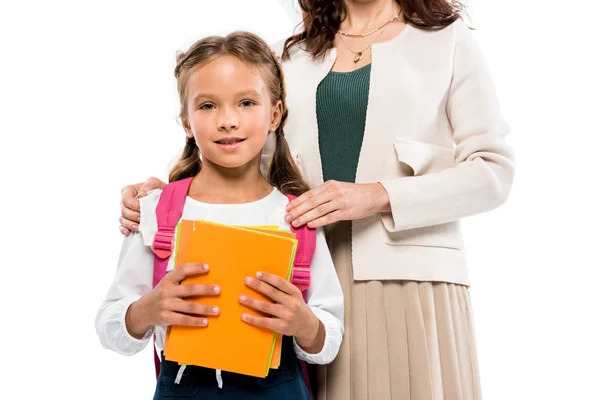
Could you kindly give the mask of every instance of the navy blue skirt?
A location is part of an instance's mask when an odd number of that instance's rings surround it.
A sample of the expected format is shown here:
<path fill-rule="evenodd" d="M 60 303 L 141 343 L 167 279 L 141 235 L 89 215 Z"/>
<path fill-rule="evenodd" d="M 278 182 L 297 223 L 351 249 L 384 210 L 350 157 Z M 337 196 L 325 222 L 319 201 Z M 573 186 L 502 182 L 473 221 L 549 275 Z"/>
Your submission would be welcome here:
<path fill-rule="evenodd" d="M 221 375 L 222 389 L 218 384 L 215 370 L 190 365 L 186 367 L 179 383 L 175 383 L 180 366 L 176 362 L 166 361 L 162 356 L 161 369 L 155 391 L 154 400 L 165 399 L 175 400 L 180 399 L 196 399 L 208 400 L 217 399 L 222 400 L 257 399 L 312 400 L 305 382 L 301 367 L 293 349 L 291 338 L 283 337 L 281 366 L 277 369 L 270 371 L 267 377 L 264 379 L 222 371 Z"/>

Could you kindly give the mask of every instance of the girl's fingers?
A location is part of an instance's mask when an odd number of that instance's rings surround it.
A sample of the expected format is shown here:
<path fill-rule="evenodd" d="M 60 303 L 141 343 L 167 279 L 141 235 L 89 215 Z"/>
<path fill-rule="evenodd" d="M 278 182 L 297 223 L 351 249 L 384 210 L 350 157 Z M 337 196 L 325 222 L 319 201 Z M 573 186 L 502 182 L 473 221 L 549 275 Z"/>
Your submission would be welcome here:
<path fill-rule="evenodd" d="M 249 324 L 259 327 L 268 329 L 282 334 L 286 334 L 285 325 L 283 321 L 274 318 L 253 316 L 249 314 L 242 314 L 242 320 Z"/>
<path fill-rule="evenodd" d="M 254 284 L 253 280 L 254 281 L 265 283 L 272 287 L 277 289 L 282 292 L 288 295 L 296 295 L 300 293 L 297 287 L 290 282 L 283 278 L 279 276 L 272 274 L 264 272 L 258 272 L 256 275 L 256 279 L 246 278 L 248 282 Z M 257 285 L 260 283 L 256 283 Z"/>
<path fill-rule="evenodd" d="M 199 304 L 191 301 L 187 301 L 182 299 L 174 299 L 170 305 L 170 309 L 175 312 L 180 313 L 186 314 L 192 316 L 214 316 L 219 315 L 219 308 L 211 305 Z"/>
<path fill-rule="evenodd" d="M 204 274 L 208 272 L 209 266 L 205 264 L 199 263 L 188 263 L 176 268 L 171 272 L 166 275 L 164 279 L 166 279 L 171 283 L 178 284 L 187 277 L 195 275 Z"/>
<path fill-rule="evenodd" d="M 182 298 L 202 296 L 214 296 L 219 294 L 220 290 L 219 286 L 215 285 L 199 284 L 181 284 L 174 290 L 173 295 L 176 297 Z"/>
<path fill-rule="evenodd" d="M 284 307 L 278 304 L 275 304 L 252 298 L 244 295 L 240 295 L 239 298 L 240 303 L 245 305 L 258 311 L 271 316 L 279 318 L 285 318 L 287 314 Z"/>
<path fill-rule="evenodd" d="M 256 291 L 264 295 L 268 298 L 278 303 L 282 304 L 286 304 L 288 301 L 287 297 L 289 296 L 288 291 L 284 291 L 274 285 L 265 282 L 257 278 L 247 277 L 245 280 L 246 285 Z M 286 281 L 282 279 L 282 281 Z"/>
<path fill-rule="evenodd" d="M 178 325 L 182 325 L 200 327 L 206 327 L 208 324 L 208 320 L 203 317 L 193 316 L 175 312 L 168 312 L 159 325 L 161 326 Z"/>

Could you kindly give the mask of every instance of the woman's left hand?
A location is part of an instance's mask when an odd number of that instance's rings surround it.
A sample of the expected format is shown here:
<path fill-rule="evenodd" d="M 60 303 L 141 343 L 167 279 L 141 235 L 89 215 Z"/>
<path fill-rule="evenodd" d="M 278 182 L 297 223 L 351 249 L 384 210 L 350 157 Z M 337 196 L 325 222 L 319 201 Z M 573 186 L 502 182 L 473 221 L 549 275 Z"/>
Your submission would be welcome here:
<path fill-rule="evenodd" d="M 273 300 L 275 303 L 268 302 L 254 298 L 240 295 L 239 302 L 264 314 L 271 315 L 266 317 L 255 316 L 244 313 L 241 318 L 249 324 L 269 329 L 287 336 L 294 336 L 299 344 L 303 347 L 313 347 L 316 343 L 322 324 L 305 302 L 299 289 L 290 282 L 278 276 L 272 274 L 259 272 L 256 278 L 247 277 L 245 281 L 247 286 Z"/>
<path fill-rule="evenodd" d="M 389 198 L 387 192 L 380 183 L 366 184 L 361 184 L 333 181 L 331 180 L 303 194 L 288 204 L 287 208 L 286 221 L 297 227 L 307 224 L 311 228 L 321 227 L 342 220 L 355 220 L 371 216 L 383 211 L 390 211 Z"/>

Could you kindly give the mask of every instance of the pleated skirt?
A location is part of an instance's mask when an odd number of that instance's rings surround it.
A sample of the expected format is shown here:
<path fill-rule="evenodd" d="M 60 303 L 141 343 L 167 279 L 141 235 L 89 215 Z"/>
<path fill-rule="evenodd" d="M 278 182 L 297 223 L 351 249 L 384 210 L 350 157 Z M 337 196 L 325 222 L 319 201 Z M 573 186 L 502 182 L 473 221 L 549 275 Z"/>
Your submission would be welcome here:
<path fill-rule="evenodd" d="M 333 363 L 318 369 L 318 400 L 460 400 L 481 399 L 478 365 L 470 297 L 467 286 L 441 282 L 389 281 L 353 281 L 351 249 L 351 222 L 341 222 L 326 231 L 328 242 L 345 297 L 345 334 L 339 355 Z"/>

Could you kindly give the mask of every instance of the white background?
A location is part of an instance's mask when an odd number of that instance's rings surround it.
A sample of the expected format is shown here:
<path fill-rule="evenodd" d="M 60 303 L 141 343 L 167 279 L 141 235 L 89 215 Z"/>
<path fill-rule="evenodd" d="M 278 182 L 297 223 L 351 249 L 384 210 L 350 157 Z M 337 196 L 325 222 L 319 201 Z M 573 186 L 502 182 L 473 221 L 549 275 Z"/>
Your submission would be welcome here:
<path fill-rule="evenodd" d="M 121 187 L 156 176 L 166 179 L 168 167 L 182 148 L 185 136 L 175 121 L 178 110 L 173 72 L 175 52 L 186 48 L 203 35 L 241 29 L 255 31 L 271 43 L 289 35 L 299 20 L 290 0 L 194 1 L 147 1 L 2 1 L 0 8 L 0 209 L 1 249 L 0 322 L 1 398 L 6 399 L 31 399 L 52 396 L 67 399 L 151 399 L 154 381 L 151 347 L 129 359 L 101 348 L 94 329 L 94 315 L 113 277 L 122 238 L 117 228 Z M 598 165 L 600 96 L 597 19 L 600 9 L 596 1 L 470 1 L 469 5 L 477 36 L 494 76 L 503 111 L 513 130 L 508 139 L 517 151 L 517 176 L 509 201 L 498 210 L 464 220 L 484 399 L 600 399 L 599 258 Z"/>

